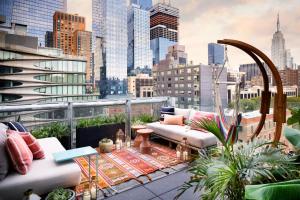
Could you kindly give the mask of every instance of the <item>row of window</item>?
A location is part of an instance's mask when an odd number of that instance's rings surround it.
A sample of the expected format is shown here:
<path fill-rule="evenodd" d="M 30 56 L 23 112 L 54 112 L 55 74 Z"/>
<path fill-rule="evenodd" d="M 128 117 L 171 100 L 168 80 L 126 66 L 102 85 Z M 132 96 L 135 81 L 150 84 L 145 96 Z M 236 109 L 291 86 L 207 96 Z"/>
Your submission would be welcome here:
<path fill-rule="evenodd" d="M 24 57 L 20 54 L 19 54 L 12 52 L 0 50 L 0 60 L 8 60 L 17 59 L 21 59 Z"/>
<path fill-rule="evenodd" d="M 50 82 L 55 83 L 61 83 L 78 84 L 84 84 L 85 82 L 85 75 L 83 74 L 50 74 L 48 75 L 43 75 L 35 76 L 34 78 L 38 80 Z"/>
<path fill-rule="evenodd" d="M 86 90 L 85 86 L 49 86 L 45 87 L 42 87 L 34 89 L 35 92 L 47 94 L 54 95 L 79 95 L 86 94 Z"/>
<path fill-rule="evenodd" d="M 73 72 L 82 72 L 84 73 L 86 69 L 86 62 L 82 61 L 73 61 L 57 60 L 54 60 L 50 61 L 43 61 L 38 63 L 38 67 L 42 68 L 56 71 Z"/>

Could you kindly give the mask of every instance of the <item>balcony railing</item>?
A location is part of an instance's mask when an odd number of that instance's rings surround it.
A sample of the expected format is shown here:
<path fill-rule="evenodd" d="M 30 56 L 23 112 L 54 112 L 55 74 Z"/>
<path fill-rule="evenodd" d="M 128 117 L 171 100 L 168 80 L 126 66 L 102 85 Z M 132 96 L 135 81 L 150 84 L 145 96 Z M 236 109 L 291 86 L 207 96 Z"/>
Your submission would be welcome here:
<path fill-rule="evenodd" d="M 94 118 L 100 116 L 109 116 L 122 113 L 125 113 L 125 133 L 127 137 L 130 137 L 131 117 L 143 114 L 149 114 L 156 117 L 159 117 L 161 106 L 174 105 L 174 98 L 166 97 L 155 97 L 151 98 L 122 99 L 114 100 L 101 100 L 93 102 L 67 102 L 44 104 L 2 106 L 0 106 L 0 121 L 20 121 L 30 130 L 40 127 L 53 122 L 64 122 L 70 127 L 71 131 L 72 147 L 76 147 L 76 123 L 78 119 L 89 118 Z"/>

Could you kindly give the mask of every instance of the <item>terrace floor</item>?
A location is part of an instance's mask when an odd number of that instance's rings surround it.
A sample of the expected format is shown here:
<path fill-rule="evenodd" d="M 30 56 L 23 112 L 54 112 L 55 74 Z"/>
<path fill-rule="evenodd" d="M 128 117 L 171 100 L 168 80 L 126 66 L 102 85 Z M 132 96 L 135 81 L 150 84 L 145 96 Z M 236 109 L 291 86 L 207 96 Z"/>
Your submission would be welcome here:
<path fill-rule="evenodd" d="M 124 199 L 133 200 L 173 200 L 176 195 L 177 195 L 178 191 L 177 191 L 186 180 L 187 182 L 190 178 L 190 174 L 186 171 L 186 167 L 180 171 L 166 176 L 162 178 L 156 180 L 143 185 L 137 186 L 133 188 L 110 197 L 105 198 L 105 200 L 126 200 Z M 200 197 L 194 194 L 192 188 L 183 194 L 179 199 L 184 200 L 195 200 Z"/>

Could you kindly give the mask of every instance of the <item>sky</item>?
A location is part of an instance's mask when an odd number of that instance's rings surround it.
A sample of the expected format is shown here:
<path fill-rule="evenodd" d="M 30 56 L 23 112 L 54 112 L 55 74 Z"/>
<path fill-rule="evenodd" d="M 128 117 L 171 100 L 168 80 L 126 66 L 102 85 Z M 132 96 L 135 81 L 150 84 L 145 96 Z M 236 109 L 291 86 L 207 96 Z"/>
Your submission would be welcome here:
<path fill-rule="evenodd" d="M 276 29 L 277 14 L 279 13 L 280 17 L 281 29 L 284 35 L 286 48 L 290 49 L 295 62 L 300 66 L 300 0 L 171 0 L 171 5 L 180 9 L 179 32 L 179 44 L 185 45 L 188 56 L 188 60 L 192 60 L 195 63 L 200 63 L 207 64 L 207 44 L 211 42 L 217 42 L 218 39 L 234 39 L 243 41 L 252 45 L 263 51 L 267 56 L 271 56 L 271 43 L 273 34 Z M 91 0 L 68 0 L 68 12 L 78 14 L 86 17 L 87 23 L 87 30 L 91 30 L 91 25 L 92 9 Z M 235 70 L 240 64 L 254 62 L 249 57 L 239 50 L 232 47 L 228 47 L 228 54 L 229 64 L 226 66 Z M 160 0 L 154 0 L 155 3 Z"/>

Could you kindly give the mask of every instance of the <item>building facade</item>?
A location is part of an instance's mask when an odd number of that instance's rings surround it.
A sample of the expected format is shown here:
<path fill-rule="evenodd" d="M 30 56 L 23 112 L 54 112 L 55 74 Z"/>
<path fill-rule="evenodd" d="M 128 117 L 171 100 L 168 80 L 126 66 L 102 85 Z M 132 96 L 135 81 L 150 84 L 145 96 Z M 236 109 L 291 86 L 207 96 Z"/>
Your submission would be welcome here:
<path fill-rule="evenodd" d="M 150 33 L 151 47 L 153 54 L 153 64 L 158 64 L 160 60 L 163 60 L 168 52 L 168 47 L 172 45 L 177 44 L 178 40 L 179 15 L 179 9 L 176 8 L 164 3 L 158 3 L 151 8 L 150 13 Z"/>
<path fill-rule="evenodd" d="M 38 37 L 39 46 L 45 46 L 45 32 L 53 30 L 53 22 L 52 18 L 55 11 L 59 11 L 66 12 L 67 8 L 67 0 L 54 0 L 56 1 L 48 0 L 39 1 L 33 0 L 0 0 L 0 13 L 5 15 L 6 21 L 5 26 L 11 26 L 11 24 L 22 24 L 27 26 L 27 35 L 31 36 Z"/>
<path fill-rule="evenodd" d="M 144 10 L 139 7 L 141 6 L 134 4 L 130 4 L 128 11 L 128 44 L 128 70 L 129 74 L 135 74 L 133 70 L 138 69 L 146 68 L 152 69 L 152 51 L 150 48 L 150 16 L 149 11 Z"/>
<path fill-rule="evenodd" d="M 138 75 L 128 77 L 128 92 L 130 95 L 131 93 L 133 97 L 152 97 L 153 95 L 153 77 L 151 77 L 147 74 L 136 74 Z"/>
<path fill-rule="evenodd" d="M 298 75 L 299 71 L 297 70 L 295 70 L 288 68 L 284 70 L 279 70 L 279 72 L 282 82 L 283 86 L 292 86 L 296 85 L 297 87 L 299 80 L 299 73 Z"/>
<path fill-rule="evenodd" d="M 209 65 L 195 65 L 191 64 L 189 65 L 185 62 L 187 58 L 187 54 L 183 51 L 181 51 L 185 49 L 181 46 L 178 45 L 169 47 L 169 52 L 165 60 L 161 61 L 157 66 L 153 66 L 153 72 L 154 96 L 166 96 L 175 97 L 175 103 L 177 107 L 184 108 L 193 108 L 198 109 L 204 111 L 214 111 L 214 106 L 213 86 L 214 72 L 215 70 L 220 71 L 220 67 Z M 227 107 L 227 94 L 226 85 L 222 84 L 220 87 L 220 93 L 223 105 Z M 220 81 L 227 81 L 227 73 L 224 69 L 220 77 Z"/>
<path fill-rule="evenodd" d="M 141 9 L 146 10 L 150 10 L 152 6 L 152 0 L 130 0 L 130 4 L 133 4 L 140 5 Z"/>
<path fill-rule="evenodd" d="M 224 50 L 224 46 L 219 44 L 213 43 L 209 43 L 208 46 L 208 64 L 222 65 L 224 62 L 224 55 L 225 51 Z"/>
<path fill-rule="evenodd" d="M 285 40 L 283 34 L 280 29 L 280 25 L 279 16 L 278 14 L 277 21 L 277 29 L 275 33 L 273 34 L 271 50 L 271 58 L 275 66 L 280 70 L 281 70 L 285 69 L 287 61 L 286 56 Z"/>
<path fill-rule="evenodd" d="M 45 35 L 45 47 L 54 47 L 53 42 L 53 32 L 51 31 L 47 31 Z"/>
<path fill-rule="evenodd" d="M 0 35 L 4 40 L 0 43 L 0 84 L 0 102 L 5 104 L 16 103 L 39 103 L 44 102 L 71 101 L 80 101 L 95 100 L 97 96 L 93 95 L 87 94 L 86 89 L 85 71 L 86 63 L 85 59 L 81 57 L 66 56 L 60 49 L 50 48 L 38 47 L 38 38 L 27 36 L 14 35 L 1 32 Z"/>
<path fill-rule="evenodd" d="M 127 93 L 127 48 L 128 43 L 127 32 L 127 9 L 126 0 L 92 0 L 92 8 L 93 6 L 92 14 L 93 42 L 93 46 L 95 46 L 96 37 L 102 37 L 104 41 L 103 45 L 105 58 L 104 57 L 105 62 L 103 70 L 103 87 L 106 91 L 100 91 L 103 95 L 101 96 L 112 95 L 121 95 Z"/>

